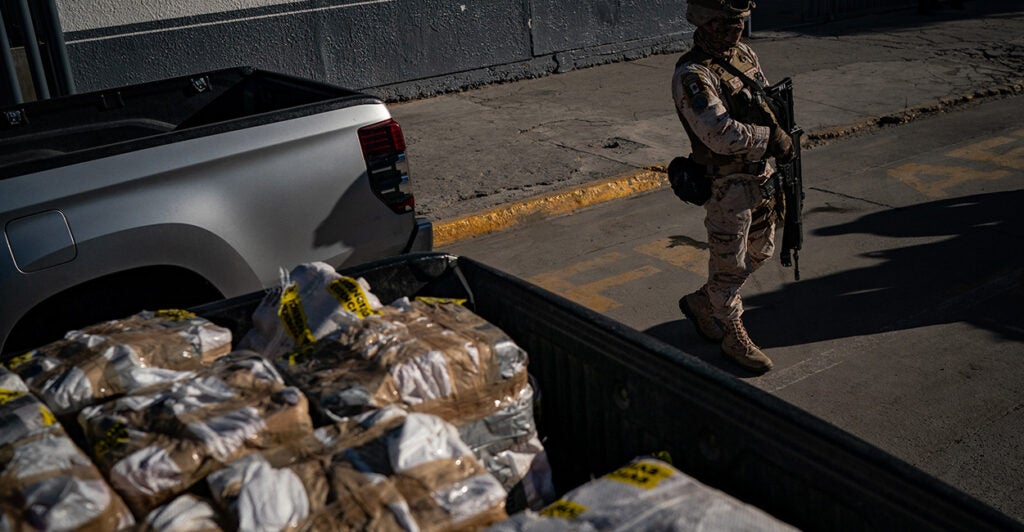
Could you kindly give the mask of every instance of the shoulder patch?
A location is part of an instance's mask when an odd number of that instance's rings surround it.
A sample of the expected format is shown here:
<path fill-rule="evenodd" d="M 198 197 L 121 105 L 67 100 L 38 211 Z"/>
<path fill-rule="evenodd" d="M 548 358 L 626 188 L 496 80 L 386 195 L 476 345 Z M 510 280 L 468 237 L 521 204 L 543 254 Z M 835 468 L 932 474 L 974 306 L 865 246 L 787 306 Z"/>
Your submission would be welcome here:
<path fill-rule="evenodd" d="M 704 87 L 701 79 L 699 75 L 694 73 L 689 73 L 682 76 L 682 85 L 687 96 L 691 98 L 691 99 L 697 95 L 704 92 Z"/>
<path fill-rule="evenodd" d="M 708 106 L 709 98 L 706 83 L 699 74 L 692 72 L 683 75 L 681 81 L 684 91 L 692 109 L 699 112 L 704 110 Z"/>
<path fill-rule="evenodd" d="M 704 111 L 707 107 L 709 102 L 706 94 L 701 93 L 691 98 L 691 104 L 693 109 L 698 112 Z"/>

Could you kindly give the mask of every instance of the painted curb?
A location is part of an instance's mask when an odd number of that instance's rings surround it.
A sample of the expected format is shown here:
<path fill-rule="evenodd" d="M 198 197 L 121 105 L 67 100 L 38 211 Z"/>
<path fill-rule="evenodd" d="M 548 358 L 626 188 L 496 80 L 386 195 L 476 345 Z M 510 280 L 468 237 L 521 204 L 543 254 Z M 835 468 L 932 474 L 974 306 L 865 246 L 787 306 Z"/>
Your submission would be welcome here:
<path fill-rule="evenodd" d="M 582 208 L 669 186 L 667 175 L 662 168 L 652 167 L 625 174 L 598 182 L 531 198 L 456 218 L 435 223 L 433 230 L 435 248 L 470 238 L 504 230 L 528 221 L 566 214 Z"/>
<path fill-rule="evenodd" d="M 669 187 L 665 166 L 651 166 L 604 180 L 519 201 L 436 223 L 433 228 L 433 242 L 435 248 L 474 237 L 501 231 L 525 222 L 567 214 L 579 209 L 641 193 Z M 1012 80 L 1011 82 L 983 88 L 957 96 L 942 98 L 931 103 L 847 125 L 822 128 L 808 132 L 801 143 L 804 149 L 812 149 L 818 145 L 851 136 L 864 130 L 906 123 L 928 115 L 944 112 L 949 108 L 956 108 L 991 97 L 1018 96 L 1024 93 L 1024 80 Z"/>

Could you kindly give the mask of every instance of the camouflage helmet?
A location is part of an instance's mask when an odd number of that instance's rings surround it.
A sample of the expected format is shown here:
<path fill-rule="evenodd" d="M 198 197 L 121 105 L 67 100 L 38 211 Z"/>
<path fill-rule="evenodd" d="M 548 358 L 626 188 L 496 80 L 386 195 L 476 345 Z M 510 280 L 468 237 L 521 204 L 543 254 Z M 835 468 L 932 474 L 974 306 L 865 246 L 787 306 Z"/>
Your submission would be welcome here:
<path fill-rule="evenodd" d="M 751 0 L 688 0 L 686 18 L 694 26 L 700 27 L 717 18 L 744 18 L 749 16 L 752 9 L 757 5 Z"/>

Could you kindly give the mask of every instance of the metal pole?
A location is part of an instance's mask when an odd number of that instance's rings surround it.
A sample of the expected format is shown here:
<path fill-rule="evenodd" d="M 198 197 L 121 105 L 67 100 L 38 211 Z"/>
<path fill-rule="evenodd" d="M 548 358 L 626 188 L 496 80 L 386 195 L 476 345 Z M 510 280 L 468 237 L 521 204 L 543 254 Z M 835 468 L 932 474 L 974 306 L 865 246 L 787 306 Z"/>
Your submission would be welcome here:
<path fill-rule="evenodd" d="M 43 8 L 47 32 L 49 37 L 48 42 L 51 52 L 51 57 L 58 80 L 62 95 L 74 94 L 76 90 L 70 65 L 67 54 L 63 33 L 59 19 L 59 13 L 55 4 L 54 0 L 40 0 L 39 5 Z"/>
<path fill-rule="evenodd" d="M 28 57 L 31 74 L 35 88 L 36 96 L 38 100 L 46 99 L 50 97 L 48 84 L 40 52 L 39 45 L 27 0 L 18 0 L 18 7 L 20 13 L 24 36 L 24 48 Z"/>
<path fill-rule="evenodd" d="M 23 101 L 6 30 L 6 26 L 3 17 L 2 11 L 0 11 L 0 61 L 2 69 L 3 84 L 6 90 L 2 97 L 0 97 L 0 105 L 14 105 L 22 103 Z"/>

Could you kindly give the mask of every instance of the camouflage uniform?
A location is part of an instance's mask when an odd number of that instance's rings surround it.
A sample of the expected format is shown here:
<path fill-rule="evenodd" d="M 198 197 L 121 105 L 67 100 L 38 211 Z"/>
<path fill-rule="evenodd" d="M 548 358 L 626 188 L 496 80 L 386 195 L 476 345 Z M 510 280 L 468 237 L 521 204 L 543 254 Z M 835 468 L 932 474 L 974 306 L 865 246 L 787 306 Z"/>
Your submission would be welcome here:
<path fill-rule="evenodd" d="M 714 318 L 724 323 L 740 317 L 743 311 L 739 292 L 746 279 L 773 254 L 776 217 L 774 197 L 765 198 L 760 187 L 771 176 L 772 168 L 765 162 L 774 119 L 738 77 L 732 75 L 713 61 L 712 53 L 702 45 L 698 36 L 692 50 L 679 59 L 673 78 L 672 92 L 678 114 L 690 140 L 694 159 L 707 167 L 712 183 L 712 198 L 705 204 L 709 251 L 709 279 L 702 289 L 709 300 Z M 748 77 L 768 85 L 756 55 L 748 45 L 740 43 L 719 58 L 729 62 Z"/>

